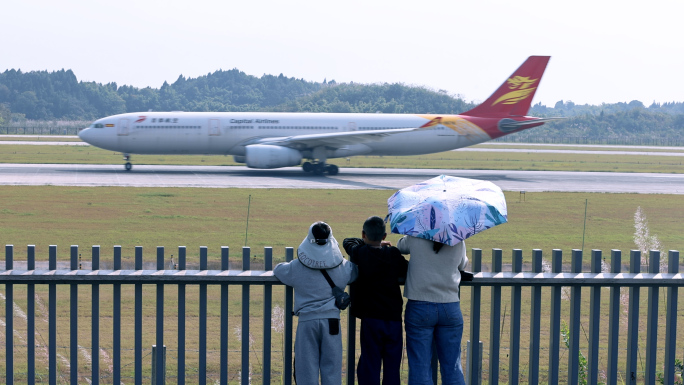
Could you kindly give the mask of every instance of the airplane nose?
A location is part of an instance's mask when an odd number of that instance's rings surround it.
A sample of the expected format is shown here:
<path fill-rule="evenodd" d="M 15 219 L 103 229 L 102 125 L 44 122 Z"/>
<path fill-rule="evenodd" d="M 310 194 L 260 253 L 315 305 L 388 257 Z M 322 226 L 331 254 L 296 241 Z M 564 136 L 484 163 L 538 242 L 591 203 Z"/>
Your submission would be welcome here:
<path fill-rule="evenodd" d="M 90 143 L 89 139 L 88 139 L 92 130 L 90 128 L 87 128 L 80 130 L 78 133 L 79 138 L 83 141 L 89 143 Z"/>
<path fill-rule="evenodd" d="M 93 144 L 93 140 L 95 136 L 92 128 L 88 127 L 87 127 L 78 132 L 78 137 L 83 141 L 87 143 Z"/>

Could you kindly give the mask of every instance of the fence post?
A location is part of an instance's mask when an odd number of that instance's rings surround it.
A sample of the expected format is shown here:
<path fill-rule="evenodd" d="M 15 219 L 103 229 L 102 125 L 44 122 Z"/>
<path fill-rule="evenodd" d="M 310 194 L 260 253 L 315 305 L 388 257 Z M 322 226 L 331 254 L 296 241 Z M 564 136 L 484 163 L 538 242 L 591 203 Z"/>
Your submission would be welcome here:
<path fill-rule="evenodd" d="M 163 349 L 152 353 L 156 358 L 157 362 L 161 361 L 163 365 L 157 365 L 155 369 L 151 369 L 154 374 L 156 371 L 157 382 L 153 382 L 153 384 L 159 384 L 159 380 L 163 385 L 165 381 L 166 364 L 164 338 L 164 284 L 156 284 L 156 346 L 163 346 Z M 157 271 L 164 271 L 164 257 L 165 251 L 163 246 L 157 246 Z"/>
<path fill-rule="evenodd" d="M 27 330 L 28 360 L 27 364 L 28 374 L 27 383 L 31 385 L 35 384 L 35 305 L 35 284 L 27 284 Z M 28 245 L 27 250 L 27 270 L 35 270 L 35 245 Z"/>
<path fill-rule="evenodd" d="M 601 287 L 592 286 L 590 289 L 590 312 L 588 360 L 588 366 L 587 381 L 590 383 L 598 383 L 599 361 L 599 347 L 600 339 L 599 335 L 601 308 L 600 309 L 601 299 Z M 591 273 L 598 274 L 602 272 L 602 254 L 601 250 L 591 250 Z"/>
<path fill-rule="evenodd" d="M 542 290 L 541 286 L 533 286 L 531 289 L 531 309 L 530 342 L 529 344 L 530 354 L 540 351 L 541 310 L 542 294 Z M 539 381 L 539 359 L 530 359 L 529 365 L 528 384 L 537 384 Z M 532 249 L 532 271 L 538 274 L 542 272 L 542 263 L 543 253 L 541 249 Z"/>
<path fill-rule="evenodd" d="M 229 336 L 228 313 L 229 291 L 228 284 L 221 284 L 220 288 L 221 292 L 221 304 L 220 331 L 221 335 L 220 358 L 220 383 L 228 383 L 228 340 Z M 225 246 L 221 246 L 221 270 L 225 271 L 229 270 L 229 247 Z"/>
<path fill-rule="evenodd" d="M 56 309 L 57 291 L 56 284 L 52 283 L 48 285 L 49 295 L 49 316 L 48 318 L 49 324 L 48 328 L 49 332 L 48 352 L 49 356 L 49 383 L 52 385 L 57 385 L 57 354 L 56 337 L 57 333 L 56 316 Z M 49 270 L 56 270 L 57 254 L 57 245 L 49 245 Z"/>
<path fill-rule="evenodd" d="M 99 331 L 100 313 L 99 309 L 100 295 L 99 284 L 92 284 L 91 311 L 92 316 L 91 329 L 92 358 L 91 362 L 92 370 L 91 382 L 95 385 L 99 385 L 99 361 L 100 357 L 99 346 Z M 100 246 L 95 244 L 92 248 L 92 271 L 95 272 L 99 269 Z"/>
<path fill-rule="evenodd" d="M 6 328 L 5 333 L 6 351 L 6 380 L 8 384 L 14 384 L 13 345 L 14 328 L 13 319 L 13 284 L 5 284 L 5 324 Z M 5 271 L 13 270 L 13 245 L 6 245 Z"/>
<path fill-rule="evenodd" d="M 581 295 L 581 286 L 572 286 L 571 290 L 570 311 L 570 334 L 568 374 L 568 384 L 575 385 L 579 384 L 579 361 L 580 349 L 579 345 L 580 337 Z M 571 263 L 572 273 L 581 273 L 582 269 L 582 250 L 578 249 L 573 249 Z"/>
<path fill-rule="evenodd" d="M 121 384 L 120 378 L 121 376 L 121 284 L 114 284 L 113 287 L 113 344 L 113 384 Z M 120 245 L 115 245 L 113 248 L 113 270 L 121 270 L 121 255 L 122 249 Z M 77 260 L 71 259 L 77 266 Z M 75 266 L 72 265 L 73 270 Z"/>
<path fill-rule="evenodd" d="M 470 385 L 481 385 L 482 381 L 482 366 L 483 346 L 483 342 L 479 341 L 477 349 L 473 349 L 470 339 L 467 342 L 467 362 L 468 360 L 467 369 L 468 369 L 466 373 L 467 379 L 466 383 Z M 472 360 L 476 357 L 480 358 L 473 364 Z M 473 354 L 474 350 L 480 351 L 478 354 Z"/>
<path fill-rule="evenodd" d="M 666 328 L 666 334 L 665 339 L 666 343 L 665 352 L 665 363 L 664 384 L 673 384 L 675 380 L 674 370 L 675 368 L 677 317 L 678 287 L 668 287 L 667 292 Z M 668 254 L 668 274 L 679 274 L 679 251 L 670 250 Z"/>
<path fill-rule="evenodd" d="M 619 349 L 618 345 L 619 341 L 620 298 L 621 287 L 610 287 L 609 322 L 608 356 L 606 385 L 617 385 L 617 380 Z M 621 250 L 612 249 L 611 252 L 611 273 L 621 273 Z"/>
<path fill-rule="evenodd" d="M 478 284 L 471 287 L 471 305 L 470 341 L 476 341 L 481 344 L 480 337 L 480 322 L 481 311 L 480 307 L 481 301 L 481 288 Z M 481 353 L 480 349 L 472 349 L 467 352 L 467 384 L 478 384 L 481 380 Z M 481 271 L 482 250 L 478 248 L 473 248 L 471 252 L 472 262 L 471 264 L 473 273 L 477 273 Z"/>
<path fill-rule="evenodd" d="M 199 297 L 199 376 L 198 383 L 201 385 L 206 385 L 207 375 L 207 284 L 200 284 Z M 208 269 L 208 250 L 207 246 L 200 246 L 200 270 L 204 271 Z"/>
<path fill-rule="evenodd" d="M 356 362 L 355 355 L 356 333 L 356 317 L 352 316 L 351 308 L 355 305 L 351 304 L 347 312 L 347 378 L 346 385 L 355 385 L 355 366 Z"/>
<path fill-rule="evenodd" d="M 491 291 L 490 318 L 490 339 L 489 352 L 490 356 L 489 361 L 489 385 L 497 385 L 499 380 L 499 367 L 500 345 L 501 321 L 501 286 L 492 286 Z M 502 249 L 493 248 L 492 251 L 492 272 L 495 273 L 501 272 L 502 268 Z"/>
<path fill-rule="evenodd" d="M 551 288 L 551 304 L 550 327 L 549 365 L 548 384 L 557 384 L 559 379 L 559 372 L 561 323 L 560 319 L 561 311 L 562 287 L 556 286 Z M 562 249 L 552 249 L 552 259 L 551 268 L 553 274 L 562 274 Z"/>
<path fill-rule="evenodd" d="M 185 385 L 185 348 L 186 344 L 185 337 L 186 328 L 185 324 L 186 302 L 186 284 L 179 284 L 178 287 L 178 367 L 177 372 L 178 380 L 178 385 Z M 186 270 L 186 246 L 178 246 L 178 270 Z"/>
<path fill-rule="evenodd" d="M 151 384 L 154 385 L 165 384 L 166 378 L 165 374 L 166 372 L 166 347 L 164 344 L 162 349 L 158 350 L 156 345 L 152 345 L 151 370 Z M 157 363 L 161 362 L 161 364 Z"/>
<path fill-rule="evenodd" d="M 264 303 L 263 346 L 262 370 L 263 384 L 270 384 L 271 382 L 270 374 L 271 370 L 271 331 L 272 319 L 271 315 L 272 311 L 272 283 L 264 283 Z M 271 271 L 273 267 L 272 264 L 272 247 L 264 247 L 264 271 Z"/>
<path fill-rule="evenodd" d="M 73 385 L 78 385 L 78 304 L 78 284 L 71 284 L 70 287 L 70 365 L 70 383 Z M 71 247 L 70 266 L 71 270 L 78 270 L 79 261 L 78 260 L 78 245 L 72 245 Z"/>
<path fill-rule="evenodd" d="M 638 363 L 638 343 L 639 303 L 640 290 L 639 287 L 630 287 L 629 292 L 629 297 L 627 345 L 626 372 L 626 383 L 630 385 L 637 385 Z M 635 274 L 640 273 L 641 263 L 641 252 L 638 250 L 630 250 L 630 273 Z"/>
<path fill-rule="evenodd" d="M 142 284 L 136 283 L 134 287 L 135 294 L 134 301 L 134 344 L 135 370 L 134 368 L 135 384 L 142 384 L 142 340 L 143 298 Z M 142 270 L 143 266 L 143 246 L 135 246 L 135 271 Z"/>
<path fill-rule="evenodd" d="M 241 374 L 241 385 L 249 385 L 250 381 L 250 365 L 249 361 L 250 343 L 249 311 L 250 309 L 250 285 L 244 284 L 242 287 L 242 312 L 241 316 L 242 320 L 242 351 Z M 246 271 L 250 270 L 250 247 L 243 247 L 242 270 Z"/>
<path fill-rule="evenodd" d="M 285 324 L 284 331 L 285 333 L 283 361 L 283 383 L 286 385 L 292 385 L 292 366 L 293 362 L 292 358 L 293 336 L 293 288 L 290 286 L 285 286 L 285 303 L 284 316 Z M 294 248 L 288 246 L 285 250 L 286 263 L 293 260 Z"/>
<path fill-rule="evenodd" d="M 513 285 L 511 288 L 511 302 L 510 333 L 509 369 L 509 384 L 515 385 L 519 383 L 519 365 L 520 343 L 520 331 L 521 309 L 521 285 Z M 513 274 L 522 272 L 522 249 L 513 249 L 512 254 L 512 270 Z"/>
<path fill-rule="evenodd" d="M 658 307 L 659 293 L 660 287 L 648 287 L 648 294 L 647 317 L 646 361 L 645 380 L 645 384 L 655 384 L 657 367 L 656 359 L 657 349 L 657 341 Z M 650 250 L 649 273 L 654 274 L 659 273 L 660 267 L 660 252 L 657 250 Z"/>

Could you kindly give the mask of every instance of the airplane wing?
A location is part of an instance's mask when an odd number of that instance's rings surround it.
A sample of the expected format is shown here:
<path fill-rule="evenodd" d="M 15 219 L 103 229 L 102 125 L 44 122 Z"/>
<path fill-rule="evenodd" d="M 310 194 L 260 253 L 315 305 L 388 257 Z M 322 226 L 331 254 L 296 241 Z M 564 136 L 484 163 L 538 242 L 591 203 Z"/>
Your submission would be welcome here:
<path fill-rule="evenodd" d="M 327 133 L 299 135 L 283 137 L 253 138 L 241 144 L 245 146 L 257 144 L 287 147 L 300 150 L 322 146 L 337 148 L 343 147 L 349 145 L 381 140 L 385 137 L 401 133 L 420 131 L 430 129 L 435 125 L 440 123 L 433 123 L 434 120 L 420 127 L 378 130 L 358 131 L 351 131 Z"/>

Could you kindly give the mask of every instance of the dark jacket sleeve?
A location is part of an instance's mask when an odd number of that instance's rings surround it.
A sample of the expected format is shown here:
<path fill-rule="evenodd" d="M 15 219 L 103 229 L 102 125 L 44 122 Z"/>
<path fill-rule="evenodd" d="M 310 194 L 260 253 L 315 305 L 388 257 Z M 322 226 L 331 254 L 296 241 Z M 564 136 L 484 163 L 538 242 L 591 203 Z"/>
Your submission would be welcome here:
<path fill-rule="evenodd" d="M 364 243 L 362 239 L 356 238 L 345 238 L 343 241 L 343 247 L 348 255 L 351 257 L 353 256 L 353 252 L 355 248 L 364 245 Z"/>

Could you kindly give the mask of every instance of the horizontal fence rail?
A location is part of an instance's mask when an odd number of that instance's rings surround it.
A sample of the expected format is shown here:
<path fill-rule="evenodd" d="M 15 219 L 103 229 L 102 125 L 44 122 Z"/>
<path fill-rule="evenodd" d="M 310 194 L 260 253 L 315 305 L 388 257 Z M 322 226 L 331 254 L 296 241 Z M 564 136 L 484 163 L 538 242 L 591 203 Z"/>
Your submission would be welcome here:
<path fill-rule="evenodd" d="M 533 135 L 523 132 L 520 134 L 515 134 L 503 136 L 493 140 L 494 142 L 509 143 L 559 144 L 596 145 L 622 145 L 645 146 L 684 146 L 684 138 L 659 138 L 637 137 L 591 137 L 559 136 Z"/>
<path fill-rule="evenodd" d="M 182 272 L 149 270 L 99 270 L 93 273 L 82 271 L 75 272 L 70 270 L 38 270 L 30 271 L 13 270 L 0 272 L 0 283 L 23 284 L 155 284 L 203 284 L 262 285 L 266 283 L 282 284 L 270 271 L 252 270 L 248 271 L 234 270 L 187 270 Z M 679 287 L 684 286 L 684 274 L 652 273 L 538 273 L 523 272 L 517 273 L 503 272 L 499 273 L 481 272 L 474 275 L 474 282 L 462 282 L 461 286 L 571 286 L 594 287 Z"/>
<path fill-rule="evenodd" d="M 36 247 L 30 244 L 26 250 L 25 269 L 15 269 L 15 247 L 6 245 L 4 270 L 0 270 L 0 283 L 5 285 L 5 383 L 17 383 L 15 353 L 19 346 L 26 345 L 26 355 L 22 354 L 22 383 L 36 384 L 36 285 L 48 285 L 48 337 L 46 349 L 48 368 L 47 381 L 51 384 L 81 382 L 79 355 L 84 349 L 79 343 L 79 286 L 90 286 L 90 372 L 89 383 L 98 384 L 106 378 L 100 365 L 101 306 L 111 306 L 112 316 L 111 375 L 106 382 L 122 384 L 122 334 L 134 341 L 133 383 L 143 384 L 143 332 L 143 317 L 154 317 L 155 348 L 149 358 L 153 363 L 152 379 L 161 385 L 169 377 L 174 377 L 178 384 L 193 383 L 206 384 L 209 378 L 208 362 L 208 304 L 219 302 L 220 329 L 211 332 L 220 342 L 218 383 L 225 384 L 234 380 L 237 373 L 229 373 L 229 285 L 241 286 L 240 356 L 239 379 L 241 384 L 251 384 L 253 364 L 258 362 L 262 384 L 270 384 L 277 375 L 284 384 L 292 384 L 293 320 L 293 291 L 290 286 L 283 289 L 284 310 L 276 315 L 273 304 L 273 285 L 282 285 L 273 274 L 273 249 L 264 247 L 263 261 L 254 261 L 249 246 L 241 249 L 242 269 L 230 269 L 228 246 L 220 249 L 220 270 L 208 270 L 208 248 L 200 247 L 198 269 L 187 269 L 187 249 L 181 245 L 171 267 L 163 247 L 156 248 L 156 270 L 143 270 L 143 247 L 134 249 L 134 270 L 122 270 L 122 250 L 120 246 L 113 247 L 111 270 L 100 269 L 101 250 L 98 245 L 91 248 L 90 270 L 83 270 L 78 246 L 71 246 L 69 269 L 58 269 L 57 246 L 49 246 L 47 268 L 36 268 Z M 475 279 L 461 284 L 470 288 L 470 308 L 465 310 L 470 330 L 467 340 L 480 342 L 468 345 L 466 372 L 469 385 L 482 383 L 485 373 L 488 384 L 497 384 L 507 378 L 508 383 L 558 383 L 655 384 L 658 378 L 665 384 L 675 384 L 676 364 L 677 337 L 678 289 L 684 285 L 684 274 L 679 273 L 679 251 L 670 250 L 664 266 L 659 250 L 649 251 L 647 272 L 642 272 L 640 251 L 631 250 L 628 272 L 623 272 L 621 251 L 611 249 L 609 266 L 599 250 L 592 250 L 588 265 L 584 264 L 581 250 L 572 250 L 570 260 L 564 265 L 562 250 L 553 250 L 551 263 L 545 261 L 541 250 L 532 250 L 531 271 L 523 271 L 523 251 L 513 249 L 510 271 L 502 271 L 502 250 L 493 248 L 490 271 L 482 271 L 482 249 L 472 249 L 470 258 Z M 58 354 L 57 331 L 58 287 L 69 287 L 69 344 L 59 352 L 69 351 L 68 358 Z M 188 317 L 198 317 L 198 366 L 192 376 L 187 370 L 187 321 Z M 355 319 L 347 317 L 347 344 L 346 383 L 355 384 L 356 342 L 357 331 Z M 282 327 L 282 354 L 279 372 L 273 372 L 272 329 L 276 330 L 274 317 L 278 317 Z M 168 359 L 166 346 L 169 312 L 177 318 L 174 333 L 178 343 L 173 360 Z M 482 287 L 490 288 L 488 342 L 483 344 L 482 311 Z M 122 325 L 122 286 L 134 289 L 133 305 L 124 302 L 124 308 L 134 309 L 131 324 Z M 155 310 L 143 312 L 143 285 L 155 288 Z M 187 288 L 199 288 L 198 312 L 188 313 Z M 165 308 L 166 287 L 177 288 L 177 309 Z M 521 290 L 529 288 L 529 325 L 521 325 L 524 299 Z M 620 345 L 620 316 L 627 309 L 627 345 Z M 15 288 L 26 286 L 26 312 L 16 305 Z M 253 287 L 259 288 L 263 307 L 259 310 L 250 309 Z M 608 322 L 601 319 L 606 311 L 601 309 L 602 288 L 609 290 Z M 14 329 L 17 316 L 26 319 L 26 340 Z M 251 330 L 261 333 L 261 357 L 254 351 Z M 112 285 L 112 303 L 102 302 L 102 285 Z M 69 378 L 58 377 L 58 356 L 69 368 Z M 665 305 L 665 335 L 658 338 L 658 325 L 664 324 L 658 306 Z M 502 287 L 510 291 L 510 303 L 506 301 L 502 326 Z M 563 301 L 569 309 L 568 326 L 561 326 Z M 279 260 L 292 261 L 294 249 L 286 247 Z M 504 342 L 508 342 L 508 363 L 503 362 L 500 351 Z M 208 285 L 220 289 L 218 299 L 208 295 Z M 529 346 L 521 346 L 521 330 L 527 330 Z M 550 303 L 543 303 L 542 288 L 550 291 Z M 259 325 L 250 318 L 250 314 L 259 313 L 263 322 Z M 548 363 L 538 360 L 541 351 L 548 351 Z M 487 347 L 488 366 L 483 364 L 483 346 Z M 521 365 L 521 352 L 527 351 L 528 363 Z M 628 303 L 621 294 L 621 288 L 629 288 Z M 588 329 L 580 322 L 588 310 Z M 253 262 L 263 266 L 263 270 L 250 270 Z M 646 329 L 641 324 L 640 313 L 646 314 Z M 165 368 L 172 360 L 176 375 Z M 548 338 L 542 338 L 541 328 L 548 328 Z M 542 310 L 550 315 L 548 321 L 542 317 Z M 563 300 L 563 288 L 571 288 Z M 508 339 L 504 338 L 505 326 L 509 329 Z M 561 364 L 561 351 L 566 362 Z"/>
<path fill-rule="evenodd" d="M 81 126 L 52 126 L 48 127 L 44 126 L 0 126 L 0 134 L 9 135 L 77 135 L 79 131 L 87 127 L 90 122 L 86 122 Z"/>

